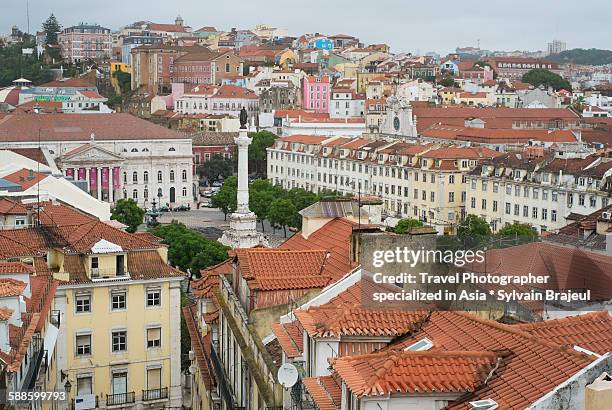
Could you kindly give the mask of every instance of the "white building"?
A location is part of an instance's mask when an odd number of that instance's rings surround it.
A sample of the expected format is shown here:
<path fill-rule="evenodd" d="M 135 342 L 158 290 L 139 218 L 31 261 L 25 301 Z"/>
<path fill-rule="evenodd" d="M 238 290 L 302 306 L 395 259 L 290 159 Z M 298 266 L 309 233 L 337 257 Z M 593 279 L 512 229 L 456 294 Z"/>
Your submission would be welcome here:
<path fill-rule="evenodd" d="M 356 93 L 356 92 L 350 89 L 333 88 L 331 94 L 330 98 L 329 113 L 331 118 L 363 118 L 365 111 L 365 95 Z"/>
<path fill-rule="evenodd" d="M 243 106 L 247 111 L 249 119 L 258 117 L 259 111 L 259 98 L 254 91 L 245 88 L 232 85 L 213 86 L 209 85 L 198 85 L 185 93 L 175 101 L 175 111 L 184 114 L 226 114 L 238 117 Z"/>
<path fill-rule="evenodd" d="M 126 114 L 16 114 L 7 116 L 0 125 L 0 148 L 36 148 L 40 147 L 46 149 L 66 177 L 85 184 L 87 192 L 99 200 L 112 203 L 121 198 L 132 198 L 140 205 L 150 207 L 153 200 L 176 205 L 193 203 L 195 190 L 192 177 L 192 141 L 179 133 Z"/>

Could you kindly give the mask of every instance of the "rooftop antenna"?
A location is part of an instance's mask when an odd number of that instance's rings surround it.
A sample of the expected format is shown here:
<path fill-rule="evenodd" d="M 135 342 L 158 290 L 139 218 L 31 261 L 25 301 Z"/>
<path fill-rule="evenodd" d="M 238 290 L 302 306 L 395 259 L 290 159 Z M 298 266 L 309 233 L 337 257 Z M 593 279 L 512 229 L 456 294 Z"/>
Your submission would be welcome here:
<path fill-rule="evenodd" d="M 29 0 L 26 0 L 26 7 L 27 25 L 27 33 L 30 34 L 30 23 L 29 6 Z"/>

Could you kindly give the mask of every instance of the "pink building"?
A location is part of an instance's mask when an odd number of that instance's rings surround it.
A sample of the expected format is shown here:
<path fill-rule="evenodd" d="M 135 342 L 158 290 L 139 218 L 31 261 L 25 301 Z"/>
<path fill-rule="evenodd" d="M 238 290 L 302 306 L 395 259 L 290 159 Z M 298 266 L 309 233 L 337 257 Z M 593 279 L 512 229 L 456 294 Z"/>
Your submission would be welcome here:
<path fill-rule="evenodd" d="M 330 93 L 331 91 L 329 76 L 318 77 L 312 76 L 305 76 L 303 80 L 303 109 L 310 110 L 320 113 L 325 113 L 329 112 Z"/>
<path fill-rule="evenodd" d="M 62 57 L 66 60 L 72 62 L 78 62 L 87 59 L 101 59 L 110 58 L 112 54 L 112 37 L 109 29 L 96 25 L 82 24 L 66 28 L 58 35 L 58 41 L 61 48 Z"/>

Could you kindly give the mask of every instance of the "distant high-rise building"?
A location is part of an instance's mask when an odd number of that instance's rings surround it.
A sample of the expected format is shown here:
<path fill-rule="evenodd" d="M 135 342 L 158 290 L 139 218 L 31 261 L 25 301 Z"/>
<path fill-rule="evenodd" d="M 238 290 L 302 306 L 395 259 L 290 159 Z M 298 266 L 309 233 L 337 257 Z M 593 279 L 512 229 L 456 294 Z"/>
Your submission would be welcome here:
<path fill-rule="evenodd" d="M 558 54 L 566 50 L 566 43 L 562 41 L 556 40 L 551 41 L 553 42 L 548 43 L 548 55 L 554 54 Z"/>

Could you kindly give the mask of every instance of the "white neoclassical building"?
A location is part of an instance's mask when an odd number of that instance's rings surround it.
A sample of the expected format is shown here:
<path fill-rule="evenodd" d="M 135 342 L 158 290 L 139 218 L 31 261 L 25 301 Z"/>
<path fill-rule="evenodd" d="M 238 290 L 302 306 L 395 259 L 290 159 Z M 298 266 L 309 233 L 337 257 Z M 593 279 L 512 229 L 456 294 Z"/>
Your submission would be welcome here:
<path fill-rule="evenodd" d="M 0 123 L 0 148 L 31 148 L 40 147 L 46 149 L 66 177 L 75 181 L 95 198 L 112 203 L 121 198 L 132 198 L 141 206 L 150 207 L 153 200 L 163 204 L 177 205 L 192 204 L 194 200 L 192 141 L 182 134 L 151 123 L 128 114 L 23 114 L 6 115 Z"/>

